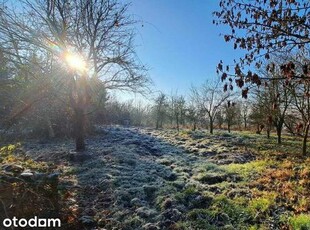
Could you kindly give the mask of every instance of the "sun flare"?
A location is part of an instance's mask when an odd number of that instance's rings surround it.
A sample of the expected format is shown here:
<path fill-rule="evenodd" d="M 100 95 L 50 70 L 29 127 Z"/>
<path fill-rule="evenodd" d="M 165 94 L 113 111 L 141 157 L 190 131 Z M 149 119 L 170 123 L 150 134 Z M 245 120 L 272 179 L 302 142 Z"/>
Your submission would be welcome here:
<path fill-rule="evenodd" d="M 65 59 L 66 61 L 69 65 L 72 68 L 79 71 L 85 71 L 86 69 L 86 63 L 82 57 L 77 54 L 71 53 L 72 52 L 67 52 L 65 55 Z"/>

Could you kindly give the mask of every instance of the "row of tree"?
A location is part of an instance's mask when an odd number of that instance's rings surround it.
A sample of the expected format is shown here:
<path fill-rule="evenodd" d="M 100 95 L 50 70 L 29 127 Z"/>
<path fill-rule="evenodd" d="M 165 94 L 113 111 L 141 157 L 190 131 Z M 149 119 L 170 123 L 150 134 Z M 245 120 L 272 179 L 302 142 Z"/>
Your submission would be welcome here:
<path fill-rule="evenodd" d="M 288 61 L 296 66 L 294 71 L 302 73 L 301 55 L 296 56 L 288 55 L 275 57 L 260 69 L 261 77 L 269 80 L 262 80 L 263 85 L 253 87 L 247 99 L 239 97 L 240 93 L 231 89 L 223 93 L 222 88 L 226 83 L 217 82 L 207 82 L 200 86 L 196 87 L 191 87 L 189 95 L 167 95 L 161 92 L 149 106 L 139 102 L 137 107 L 133 101 L 127 102 L 122 104 L 116 101 L 108 102 L 105 116 L 106 120 L 111 115 L 107 123 L 115 123 L 124 124 L 124 121 L 130 121 L 131 125 L 143 125 L 156 127 L 156 128 L 173 127 L 178 130 L 182 127 L 190 127 L 193 131 L 197 128 L 208 128 L 211 134 L 212 134 L 215 127 L 221 129 L 225 128 L 230 132 L 232 128 L 240 130 L 241 129 L 251 130 L 260 135 L 264 130 L 269 139 L 271 132 L 275 132 L 277 136 L 277 142 L 281 145 L 283 129 L 288 134 L 302 137 L 303 141 L 303 154 L 307 153 L 307 140 L 309 132 L 310 112 L 310 85 L 307 78 L 299 81 L 307 81 L 302 84 L 296 81 L 286 81 L 282 79 L 281 70 L 277 62 L 281 62 Z M 120 114 L 124 115 L 119 120 Z"/>
<path fill-rule="evenodd" d="M 268 1 L 264 0 L 247 1 L 237 0 L 219 0 L 219 10 L 213 12 L 214 18 L 213 23 L 216 25 L 224 25 L 229 28 L 223 35 L 224 41 L 233 43 L 234 49 L 241 49 L 245 51 L 243 56 L 238 60 L 234 60 L 234 66 L 224 65 L 223 61 L 219 61 L 217 68 L 217 73 L 221 75 L 222 80 L 226 82 L 224 86 L 224 91 L 230 86 L 236 85 L 242 92 L 242 97 L 247 98 L 254 85 L 261 87 L 266 84 L 268 88 L 260 92 L 255 92 L 257 100 L 254 107 L 257 112 L 256 117 L 264 120 L 264 125 L 258 125 L 258 133 L 262 127 L 266 127 L 268 136 L 272 127 L 275 127 L 278 137 L 278 142 L 281 143 L 281 134 L 284 125 L 289 132 L 303 136 L 303 153 L 306 154 L 306 145 L 310 126 L 309 115 L 309 107 L 310 63 L 309 59 L 310 31 L 310 18 L 309 14 L 310 4 L 309 0 L 272 0 Z M 257 67 L 255 72 L 247 71 L 250 65 Z"/>
<path fill-rule="evenodd" d="M 301 84 L 297 82 L 288 82 L 280 79 L 281 71 L 275 61 L 267 63 L 261 75 L 271 80 L 266 81 L 261 87 L 253 87 L 248 99 L 239 98 L 240 93 L 230 90 L 223 92 L 222 87 L 227 83 L 218 81 L 206 82 L 200 86 L 191 86 L 189 95 L 167 95 L 161 92 L 151 103 L 131 101 L 121 102 L 115 97 L 110 96 L 101 81 L 95 78 L 88 79 L 88 83 L 91 89 L 97 89 L 90 92 L 92 102 L 89 106 L 85 124 L 85 131 L 91 131 L 92 124 L 115 124 L 139 126 L 151 126 L 157 128 L 173 127 L 179 130 L 185 127 L 194 130 L 198 128 L 208 128 L 212 135 L 214 128 L 225 129 L 229 132 L 233 129 L 241 129 L 252 130 L 259 134 L 264 130 L 269 138 L 273 130 L 277 135 L 279 145 L 282 141 L 282 131 L 303 137 L 303 153 L 306 154 L 306 146 L 309 129 L 310 113 L 310 84 Z M 58 137 L 71 136 L 74 131 L 74 123 L 72 123 L 73 111 L 70 105 L 70 99 L 66 97 L 67 85 L 59 75 L 50 75 L 49 84 L 53 85 L 45 88 L 41 78 L 31 78 L 26 80 L 18 75 L 10 78 L 2 73 L 8 73 L 7 69 L 9 65 L 5 64 L 6 57 L 2 54 L 1 80 L 11 84 L 1 90 L 4 100 L 1 101 L 1 120 L 6 122 L 6 118 L 10 118 L 11 128 L 24 132 L 30 131 L 34 136 Z M 29 108 L 18 104 L 13 100 L 24 98 L 30 101 L 31 96 L 30 92 L 34 91 L 36 86 L 43 88 L 31 97 L 37 98 Z M 289 60 L 296 65 L 296 71 L 302 71 L 302 65 L 298 62 L 301 56 L 291 56 Z M 284 58 L 279 56 L 273 59 L 282 62 Z M 16 83 L 17 79 L 20 84 Z M 23 101 L 24 104 L 29 102 Z"/>
<path fill-rule="evenodd" d="M 224 35 L 225 41 L 234 43 L 234 48 L 246 49 L 245 57 L 235 62 L 233 69 L 220 61 L 217 68 L 223 83 L 205 84 L 199 87 L 192 87 L 190 95 L 182 96 L 177 95 L 169 96 L 162 94 L 157 97 L 153 105 L 147 106 L 120 103 L 108 97 L 107 90 L 116 89 L 140 91 L 147 88 L 149 80 L 146 76 L 145 68 L 137 59 L 133 48 L 134 28 L 135 21 L 127 12 L 128 5 L 120 4 L 117 0 L 45 1 L 36 0 L 32 1 L 17 1 L 22 7 L 15 7 L 16 2 L 0 1 L 0 113 L 1 129 L 9 127 L 24 130 L 28 128 L 40 134 L 45 133 L 50 136 L 75 135 L 77 150 L 84 150 L 84 134 L 92 122 L 135 124 L 154 124 L 158 128 L 168 124 L 178 128 L 190 124 L 195 128 L 199 125 L 209 127 L 211 134 L 214 126 L 221 127 L 226 120 L 228 130 L 236 123 L 235 118 L 243 121 L 244 126 L 255 123 L 257 134 L 266 129 L 268 137 L 274 128 L 280 144 L 282 131 L 285 126 L 290 133 L 303 136 L 303 153 L 306 154 L 306 146 L 310 124 L 310 98 L 309 23 L 310 18 L 308 14 L 310 3 L 306 0 L 295 1 L 287 0 L 263 1 L 259 0 L 248 3 L 237 0 L 220 0 L 220 10 L 214 13 L 215 18 L 214 23 L 228 25 L 232 32 Z M 81 71 L 69 67 L 66 58 L 69 53 L 82 57 L 88 65 Z M 240 88 L 242 97 L 248 100 L 248 105 L 238 102 L 234 93 L 234 84 Z M 258 67 L 256 73 L 244 70 L 250 63 Z M 292 52 L 299 55 L 292 56 Z M 278 53 L 285 54 L 279 57 Z"/>

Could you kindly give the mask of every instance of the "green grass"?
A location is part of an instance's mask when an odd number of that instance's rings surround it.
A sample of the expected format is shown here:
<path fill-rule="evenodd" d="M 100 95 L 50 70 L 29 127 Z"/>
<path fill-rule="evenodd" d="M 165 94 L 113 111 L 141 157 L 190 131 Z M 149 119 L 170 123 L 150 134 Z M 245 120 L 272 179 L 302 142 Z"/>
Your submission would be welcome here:
<path fill-rule="evenodd" d="M 289 222 L 291 226 L 294 230 L 309 230 L 310 228 L 310 215 L 305 214 L 302 214 L 294 216 L 289 219 Z"/>
<path fill-rule="evenodd" d="M 250 201 L 248 206 L 248 210 L 252 213 L 253 216 L 257 215 L 258 213 L 261 214 L 268 212 L 269 209 L 275 205 L 275 199 L 277 195 L 274 193 L 264 193 L 262 197 L 258 197 L 251 200 Z"/>
<path fill-rule="evenodd" d="M 236 135 L 242 137 L 246 142 L 247 147 L 262 153 L 267 153 L 267 155 L 271 153 L 281 152 L 284 153 L 288 153 L 292 155 L 297 155 L 301 154 L 302 143 L 302 139 L 300 137 L 287 135 L 283 134 L 282 137 L 282 143 L 280 144 L 277 143 L 277 135 L 274 133 L 272 133 L 269 139 L 263 134 L 260 135 L 247 132 L 239 132 L 234 135 Z"/>
<path fill-rule="evenodd" d="M 234 174 L 238 174 L 243 177 L 244 180 L 248 180 L 249 179 L 253 176 L 256 176 L 261 173 L 268 167 L 275 162 L 269 162 L 265 160 L 256 160 L 258 161 L 253 161 L 243 164 L 232 164 L 220 166 L 221 169 L 226 171 L 226 172 Z"/>
<path fill-rule="evenodd" d="M 219 166 L 213 163 L 209 162 L 204 162 L 204 163 L 197 165 L 194 170 L 197 173 L 218 173 L 225 172 L 225 168 Z"/>
<path fill-rule="evenodd" d="M 216 213 L 221 214 L 228 217 L 227 224 L 230 223 L 234 225 L 237 229 L 241 229 L 241 226 L 247 226 L 249 222 L 253 219 L 252 216 L 251 212 L 243 205 L 230 199 L 223 195 L 220 195 L 215 198 L 212 206 L 211 207 Z"/>

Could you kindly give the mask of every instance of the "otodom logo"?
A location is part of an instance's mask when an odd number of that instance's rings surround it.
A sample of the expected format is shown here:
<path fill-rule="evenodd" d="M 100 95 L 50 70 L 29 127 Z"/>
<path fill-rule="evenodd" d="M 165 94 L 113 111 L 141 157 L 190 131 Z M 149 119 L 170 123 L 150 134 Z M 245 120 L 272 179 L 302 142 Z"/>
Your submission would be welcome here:
<path fill-rule="evenodd" d="M 14 217 L 11 219 L 8 218 L 4 219 L 2 223 L 4 227 L 10 228 L 13 227 L 22 227 L 41 228 L 48 227 L 59 228 L 61 227 L 61 223 L 60 219 L 56 218 L 39 218 L 36 216 L 33 217 L 28 220 L 23 218 L 19 219 L 15 217 Z"/>

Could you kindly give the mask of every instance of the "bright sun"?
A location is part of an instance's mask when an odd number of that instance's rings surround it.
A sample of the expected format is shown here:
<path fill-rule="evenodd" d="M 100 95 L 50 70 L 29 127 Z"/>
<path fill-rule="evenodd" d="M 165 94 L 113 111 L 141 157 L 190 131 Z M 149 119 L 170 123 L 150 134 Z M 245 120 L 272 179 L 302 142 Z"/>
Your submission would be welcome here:
<path fill-rule="evenodd" d="M 86 64 L 82 57 L 77 54 L 71 53 L 72 52 L 67 52 L 65 55 L 65 59 L 67 63 L 68 63 L 70 67 L 79 71 L 85 71 L 86 69 Z"/>

